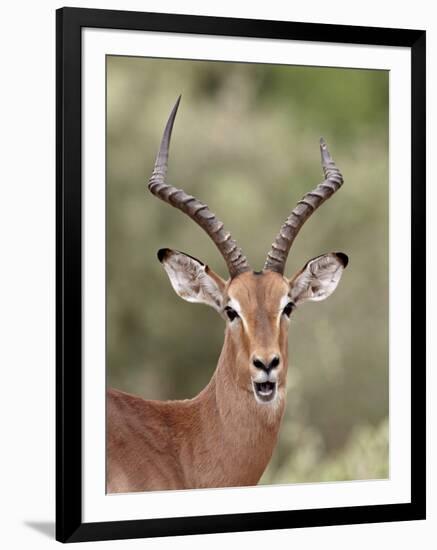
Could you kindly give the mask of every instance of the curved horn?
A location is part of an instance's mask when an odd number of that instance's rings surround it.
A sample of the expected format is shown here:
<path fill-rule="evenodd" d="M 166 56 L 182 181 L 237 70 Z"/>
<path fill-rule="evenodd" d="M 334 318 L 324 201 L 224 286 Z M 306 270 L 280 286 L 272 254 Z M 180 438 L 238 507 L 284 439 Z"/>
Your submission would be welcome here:
<path fill-rule="evenodd" d="M 321 183 L 312 191 L 306 194 L 297 204 L 282 226 L 267 256 L 264 268 L 266 270 L 273 271 L 283 274 L 289 251 L 298 233 L 305 222 L 315 210 L 336 192 L 343 185 L 343 177 L 339 170 L 332 159 L 327 147 L 326 143 L 322 137 L 320 143 L 321 158 L 324 175 L 326 179 Z"/>
<path fill-rule="evenodd" d="M 152 175 L 148 184 L 149 190 L 157 197 L 182 211 L 205 230 L 219 250 L 225 260 L 230 274 L 232 278 L 240 273 L 251 270 L 247 260 L 229 232 L 225 231 L 224 225 L 209 209 L 207 205 L 182 190 L 167 184 L 166 179 L 168 161 L 169 147 L 173 126 L 181 97 L 179 96 L 172 110 L 166 125 Z"/>

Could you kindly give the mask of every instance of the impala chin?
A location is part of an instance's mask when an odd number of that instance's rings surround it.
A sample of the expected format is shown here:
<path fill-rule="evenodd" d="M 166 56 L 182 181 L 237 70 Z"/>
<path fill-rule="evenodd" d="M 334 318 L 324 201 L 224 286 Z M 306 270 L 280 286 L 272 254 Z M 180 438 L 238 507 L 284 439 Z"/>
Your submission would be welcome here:
<path fill-rule="evenodd" d="M 252 382 L 254 394 L 257 401 L 262 404 L 268 404 L 274 402 L 276 399 L 278 394 L 277 389 L 277 382 L 273 381 L 257 382 L 253 380 Z"/>
<path fill-rule="evenodd" d="M 260 373 L 255 376 L 252 376 L 252 386 L 255 397 L 258 403 L 263 404 L 267 404 L 272 403 L 277 400 L 278 394 L 278 379 L 276 369 L 267 374 L 266 372 Z"/>

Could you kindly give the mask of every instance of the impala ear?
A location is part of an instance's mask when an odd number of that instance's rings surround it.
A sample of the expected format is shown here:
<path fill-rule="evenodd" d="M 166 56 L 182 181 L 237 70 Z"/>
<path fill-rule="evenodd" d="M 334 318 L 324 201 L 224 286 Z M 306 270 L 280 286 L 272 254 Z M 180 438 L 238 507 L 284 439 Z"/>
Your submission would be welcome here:
<path fill-rule="evenodd" d="M 303 303 L 307 301 L 321 301 L 328 297 L 333 293 L 337 286 L 344 270 L 348 263 L 348 257 L 343 253 L 337 252 L 335 253 L 329 253 L 315 258 L 309 261 L 300 272 L 299 272 L 290 280 L 291 298 L 297 304 Z"/>
<path fill-rule="evenodd" d="M 157 254 L 159 260 L 162 264 L 170 280 L 172 286 L 176 293 L 185 301 L 208 304 L 221 313 L 223 300 L 223 292 L 225 287 L 225 283 L 214 271 L 197 259 L 181 252 L 168 249 L 160 249 Z"/>

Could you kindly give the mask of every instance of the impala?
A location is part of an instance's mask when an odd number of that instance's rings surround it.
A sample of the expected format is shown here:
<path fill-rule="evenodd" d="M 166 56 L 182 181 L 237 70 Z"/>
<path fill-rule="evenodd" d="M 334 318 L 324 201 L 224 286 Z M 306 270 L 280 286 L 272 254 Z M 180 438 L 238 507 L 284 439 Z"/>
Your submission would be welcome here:
<path fill-rule="evenodd" d="M 269 462 L 276 443 L 285 405 L 289 319 L 295 308 L 307 301 L 321 301 L 333 293 L 348 262 L 347 255 L 337 252 L 327 253 L 310 260 L 299 272 L 289 279 L 283 275 L 287 257 L 293 242 L 304 223 L 316 209 L 339 189 L 343 182 L 342 175 L 334 163 L 323 138 L 320 145 L 324 181 L 300 200 L 282 226 L 269 251 L 262 271 L 252 271 L 242 251 L 215 215 L 199 200 L 166 183 L 166 177 L 170 139 L 179 101 L 179 97 L 167 122 L 148 188 L 157 197 L 182 211 L 207 232 L 225 260 L 230 277 L 226 281 L 198 259 L 181 252 L 165 248 L 158 251 L 158 256 L 176 293 L 186 301 L 211 305 L 226 322 L 224 344 L 214 373 L 208 385 L 193 399 L 174 401 L 147 400 L 111 388 L 108 393 L 107 442 L 107 492 L 124 492 L 256 485 Z"/>

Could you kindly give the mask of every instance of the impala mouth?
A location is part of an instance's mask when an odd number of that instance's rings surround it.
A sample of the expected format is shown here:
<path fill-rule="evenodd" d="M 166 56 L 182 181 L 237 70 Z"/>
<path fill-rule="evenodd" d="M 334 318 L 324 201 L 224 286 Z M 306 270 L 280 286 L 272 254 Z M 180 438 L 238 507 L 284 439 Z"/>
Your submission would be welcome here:
<path fill-rule="evenodd" d="M 257 400 L 263 403 L 267 403 L 272 401 L 276 395 L 276 389 L 277 385 L 276 382 L 264 381 L 266 382 L 257 382 L 253 381 L 254 392 Z"/>

